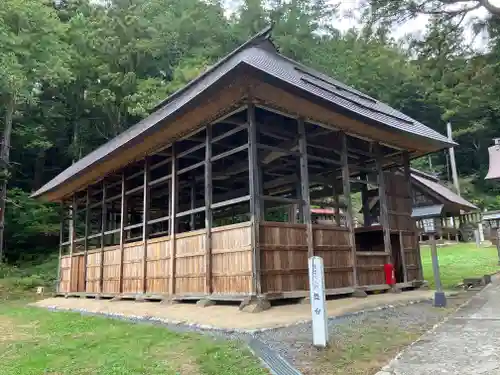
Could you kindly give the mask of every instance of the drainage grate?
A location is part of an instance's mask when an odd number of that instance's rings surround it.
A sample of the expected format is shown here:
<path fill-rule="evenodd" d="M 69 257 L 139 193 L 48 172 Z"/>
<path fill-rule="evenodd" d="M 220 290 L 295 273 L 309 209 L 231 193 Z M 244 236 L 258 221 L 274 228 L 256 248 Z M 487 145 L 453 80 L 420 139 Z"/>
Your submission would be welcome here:
<path fill-rule="evenodd" d="M 271 349 L 261 341 L 255 338 L 249 340 L 248 344 L 251 349 L 265 364 L 271 371 L 272 375 L 303 375 L 290 364 L 282 357 Z"/>

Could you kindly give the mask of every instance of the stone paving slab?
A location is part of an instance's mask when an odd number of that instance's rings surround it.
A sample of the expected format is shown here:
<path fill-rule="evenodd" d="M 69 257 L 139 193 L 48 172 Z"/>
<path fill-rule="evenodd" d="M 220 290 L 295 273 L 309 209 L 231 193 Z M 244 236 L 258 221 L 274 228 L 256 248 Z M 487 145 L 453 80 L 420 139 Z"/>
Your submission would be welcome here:
<path fill-rule="evenodd" d="M 442 324 L 426 334 L 419 340 L 403 352 L 380 371 L 377 375 L 431 375 L 435 374 L 472 375 L 500 375 L 500 279 L 493 283 L 475 296 L 455 314 Z"/>
<path fill-rule="evenodd" d="M 152 302 L 118 301 L 99 300 L 79 298 L 66 298 L 58 297 L 37 301 L 34 306 L 45 307 L 50 307 L 59 309 L 84 310 L 91 313 L 108 313 L 122 314 L 126 316 L 144 316 L 161 318 L 171 321 L 206 326 L 223 329 L 230 329 L 251 330 L 283 327 L 309 321 L 311 317 L 310 305 L 304 304 L 295 304 L 274 306 L 269 310 L 254 314 L 239 311 L 238 306 L 217 305 L 203 308 L 192 304 L 177 304 L 169 305 Z M 416 290 L 396 294 L 390 293 L 385 294 L 371 295 L 366 298 L 344 298 L 327 301 L 327 310 L 330 317 L 340 316 L 358 311 L 425 300 L 432 298 L 432 291 Z"/>

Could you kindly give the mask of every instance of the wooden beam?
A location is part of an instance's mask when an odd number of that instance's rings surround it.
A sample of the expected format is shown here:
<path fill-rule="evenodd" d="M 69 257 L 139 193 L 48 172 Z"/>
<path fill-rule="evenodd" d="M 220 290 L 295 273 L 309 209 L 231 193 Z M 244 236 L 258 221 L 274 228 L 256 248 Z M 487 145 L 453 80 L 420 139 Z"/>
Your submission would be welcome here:
<path fill-rule="evenodd" d="M 205 196 L 205 227 L 206 231 L 205 250 L 205 294 L 211 294 L 212 290 L 212 219 L 213 221 L 212 212 L 212 194 L 213 194 L 212 177 L 212 126 L 208 125 L 206 131 L 206 135 L 205 172 L 205 190 L 204 194 Z"/>
<path fill-rule="evenodd" d="M 246 124 L 242 125 L 240 125 L 218 136 L 212 138 L 212 143 L 216 143 L 225 138 L 237 133 L 246 129 L 248 129 L 248 125 Z"/>
<path fill-rule="evenodd" d="M 269 201 L 282 203 L 289 204 L 295 204 L 297 203 L 302 204 L 302 201 L 299 199 L 276 196 L 263 195 L 259 198 L 264 201 Z"/>
<path fill-rule="evenodd" d="M 379 192 L 380 216 L 380 224 L 382 225 L 384 237 L 384 248 L 386 253 L 391 254 L 389 258 L 390 258 L 391 263 L 393 262 L 391 241 L 390 232 L 389 214 L 388 213 L 387 200 L 386 183 L 383 168 L 383 164 L 384 160 L 381 152 L 381 148 L 379 144 L 375 143 L 374 145 L 376 157 L 376 166 L 378 178 Z"/>
<path fill-rule="evenodd" d="M 143 286 L 143 293 L 147 293 L 147 267 L 148 247 L 147 243 L 149 232 L 149 227 L 148 223 L 149 219 L 150 201 L 150 187 L 149 183 L 150 177 L 150 166 L 149 159 L 146 157 L 144 160 L 143 187 L 143 211 L 142 230 L 143 252 L 143 278 L 142 282 Z"/>
<path fill-rule="evenodd" d="M 175 293 L 175 267 L 176 245 L 176 225 L 177 221 L 176 216 L 178 197 L 178 192 L 177 161 L 175 143 L 172 146 L 172 158 L 171 173 L 172 175 L 170 187 L 170 273 L 171 277 L 170 284 L 170 288 L 169 292 L 172 297 Z"/>
<path fill-rule="evenodd" d="M 124 258 L 125 231 L 125 225 L 126 227 L 128 213 L 127 206 L 126 193 L 125 195 L 126 187 L 126 182 L 125 175 L 122 171 L 121 192 L 121 203 L 120 210 L 121 214 L 120 221 L 120 236 L 119 240 L 120 252 L 120 260 L 119 283 L 119 293 L 123 293 L 123 280 Z"/>
<path fill-rule="evenodd" d="M 215 156 L 212 156 L 211 159 L 212 162 L 232 155 L 245 150 L 248 148 L 248 144 L 246 143 L 238 147 L 236 147 L 232 149 L 222 153 Z"/>
<path fill-rule="evenodd" d="M 347 227 L 349 231 L 349 244 L 351 248 L 353 265 L 353 272 L 352 283 L 354 287 L 358 287 L 359 283 L 357 271 L 357 259 L 355 237 L 354 231 L 352 202 L 350 184 L 350 173 L 348 160 L 347 136 L 343 131 L 340 135 L 342 148 L 341 150 L 342 172 L 343 190 L 347 206 L 345 214 Z"/>
<path fill-rule="evenodd" d="M 259 237 L 260 231 L 261 210 L 260 205 L 261 203 L 259 193 L 261 191 L 258 154 L 257 145 L 257 124 L 255 116 L 255 106 L 249 103 L 247 110 L 247 122 L 249 126 L 248 131 L 248 159 L 249 181 L 250 209 L 252 254 L 253 260 L 252 274 L 253 278 L 253 294 L 260 295 L 262 292 L 261 281 Z"/>
<path fill-rule="evenodd" d="M 298 143 L 300 155 L 300 171 L 301 179 L 302 211 L 304 222 L 306 225 L 306 239 L 308 251 L 308 258 L 314 256 L 314 251 L 312 223 L 310 200 L 309 181 L 308 164 L 307 145 L 305 125 L 303 119 L 299 118 L 297 121 L 299 138 Z"/>
<path fill-rule="evenodd" d="M 106 179 L 102 179 L 102 186 L 101 209 L 101 237 L 100 266 L 99 293 L 103 293 L 104 259 L 105 238 L 105 234 L 107 225 L 107 211 L 106 196 L 107 192 L 106 185 Z"/>

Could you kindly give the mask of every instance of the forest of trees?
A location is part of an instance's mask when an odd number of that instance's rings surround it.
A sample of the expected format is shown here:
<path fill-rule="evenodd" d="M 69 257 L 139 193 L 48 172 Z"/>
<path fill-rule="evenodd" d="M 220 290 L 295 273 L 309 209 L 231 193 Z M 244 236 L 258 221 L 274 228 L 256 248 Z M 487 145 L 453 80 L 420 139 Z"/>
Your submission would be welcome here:
<path fill-rule="evenodd" d="M 464 195 L 483 208 L 500 210 L 500 184 L 483 181 L 488 165 L 487 149 L 495 136 L 500 137 L 500 32 L 500 17 L 491 12 L 486 18 L 472 19 L 466 16 L 471 9 L 481 6 L 481 1 L 465 1 L 465 7 L 449 9 L 446 1 L 366 1 L 360 10 L 362 17 L 357 29 L 340 31 L 335 27 L 341 16 L 328 0 L 241 0 L 239 6 L 229 12 L 219 0 L 0 0 L 0 124 L 5 140 L 12 139 L 8 155 L 11 163 L 1 165 L 1 178 L 8 183 L 5 232 L 5 259 L 12 261 L 54 251 L 57 247 L 59 226 L 58 207 L 31 199 L 30 194 L 69 165 L 136 122 L 160 101 L 268 24 L 274 24 L 273 40 L 283 54 L 307 64 L 397 108 L 444 134 L 447 122 L 452 122 L 455 140 L 461 144 L 455 152 Z M 429 15 L 421 37 L 395 40 L 391 31 L 406 19 L 415 17 L 420 13 Z M 438 173 L 443 180 L 450 178 L 445 152 L 413 162 L 415 166 Z M 464 37 L 466 30 L 487 35 L 480 44 Z"/>

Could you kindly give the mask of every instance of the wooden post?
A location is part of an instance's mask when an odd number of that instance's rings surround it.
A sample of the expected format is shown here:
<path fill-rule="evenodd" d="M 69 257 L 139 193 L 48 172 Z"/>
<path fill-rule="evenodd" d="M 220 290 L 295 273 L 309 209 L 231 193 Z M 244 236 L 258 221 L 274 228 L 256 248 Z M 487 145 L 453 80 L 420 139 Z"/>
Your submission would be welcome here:
<path fill-rule="evenodd" d="M 205 224 L 206 236 L 205 247 L 206 245 L 205 254 L 205 294 L 212 294 L 212 218 L 212 193 L 213 189 L 212 184 L 212 164 L 211 160 L 212 156 L 212 127 L 209 123 L 206 128 L 206 139 L 205 162 Z"/>
<path fill-rule="evenodd" d="M 403 163 L 405 180 L 407 184 L 408 194 L 409 199 L 411 203 L 410 209 L 412 210 L 413 204 L 413 194 L 411 180 L 411 172 L 410 159 L 410 155 L 408 151 L 403 151 Z M 419 234 L 414 235 L 421 237 L 419 242 L 417 237 L 415 237 L 416 245 L 416 250 L 417 264 L 419 268 L 419 276 L 420 280 L 423 280 L 423 271 L 421 255 L 420 250 L 420 243 L 423 237 Z"/>
<path fill-rule="evenodd" d="M 259 240 L 260 228 L 260 222 L 262 213 L 261 204 L 261 198 L 259 193 L 261 193 L 261 183 L 260 179 L 258 153 L 256 145 L 257 143 L 257 124 L 255 116 L 255 106 L 250 102 L 247 111 L 248 133 L 248 151 L 249 173 L 250 216 L 251 226 L 253 261 L 252 273 L 253 279 L 253 294 L 260 295 L 262 290 L 261 285 L 260 256 Z"/>
<path fill-rule="evenodd" d="M 304 223 L 306 224 L 306 237 L 308 252 L 308 258 L 314 257 L 314 242 L 312 224 L 311 212 L 308 168 L 307 149 L 307 145 L 305 125 L 303 119 L 299 118 L 297 123 L 298 123 L 300 162 L 300 172 L 302 199 L 302 211 L 304 219 Z"/>
<path fill-rule="evenodd" d="M 300 177 L 298 181 L 297 181 L 295 189 L 296 189 L 296 193 L 297 199 L 301 202 L 298 206 L 297 204 L 298 212 L 298 216 L 294 222 L 296 223 L 300 223 L 304 222 L 304 211 L 302 202 L 303 202 L 302 186 L 301 182 L 301 178 Z M 300 159 L 297 164 L 297 170 L 301 171 L 300 166 Z"/>
<path fill-rule="evenodd" d="M 400 252 L 401 256 L 401 260 L 403 268 L 403 274 L 405 284 L 407 281 L 408 283 L 408 274 L 406 260 L 406 256 L 404 242 L 403 231 L 400 230 L 399 233 Z"/>
<path fill-rule="evenodd" d="M 124 228 L 127 224 L 127 219 L 128 213 L 126 196 L 125 191 L 126 193 L 126 183 L 125 172 L 122 172 L 121 181 L 121 202 L 120 233 L 120 261 L 119 284 L 119 294 L 123 293 L 123 280 L 124 258 L 125 231 Z"/>
<path fill-rule="evenodd" d="M 340 199 L 339 192 L 337 188 L 337 177 L 334 172 L 332 184 L 334 200 L 335 204 L 334 206 L 335 214 L 334 216 L 337 227 L 341 227 L 341 218 Z"/>
<path fill-rule="evenodd" d="M 349 242 L 352 254 L 353 272 L 352 283 L 354 287 L 358 287 L 359 283 L 357 272 L 357 259 L 355 238 L 353 220 L 353 214 L 350 184 L 350 174 L 348 160 L 347 134 L 343 133 L 340 133 L 342 149 L 341 152 L 342 176 L 343 184 L 343 190 L 346 201 L 346 224 L 349 231 Z"/>
<path fill-rule="evenodd" d="M 149 159 L 146 157 L 144 160 L 143 188 L 143 217 L 142 230 L 143 252 L 143 293 L 147 293 L 147 268 L 148 246 L 147 242 L 149 233 L 148 220 L 149 222 L 150 198 L 150 189 L 149 185 L 150 177 L 150 166 Z"/>
<path fill-rule="evenodd" d="M 72 287 L 73 267 L 73 254 L 75 247 L 75 237 L 76 227 L 75 223 L 76 219 L 76 213 L 77 209 L 76 196 L 77 195 L 73 194 L 72 201 L 71 215 L 70 230 L 70 268 L 69 285 L 69 289 L 68 287 L 69 292 L 72 292 Z"/>
<path fill-rule="evenodd" d="M 175 293 L 175 267 L 176 245 L 176 224 L 177 220 L 176 218 L 178 197 L 177 196 L 177 186 L 178 182 L 177 169 L 177 160 L 175 143 L 173 143 L 171 147 L 172 152 L 171 169 L 170 197 L 170 266 L 170 272 L 171 276 L 170 287 L 170 294 L 172 297 Z"/>
<path fill-rule="evenodd" d="M 365 183 L 363 183 L 361 188 L 361 192 L 362 206 L 363 216 L 364 226 L 367 227 L 371 225 L 370 209 L 369 205 L 368 194 L 368 185 Z M 361 175 L 361 177 L 365 182 L 366 180 L 366 174 Z"/>
<path fill-rule="evenodd" d="M 84 241 L 84 289 L 83 287 L 84 292 L 86 292 L 87 280 L 88 246 L 89 225 L 90 215 L 90 189 L 91 188 L 87 187 L 86 192 L 85 214 L 85 218 Z"/>
<path fill-rule="evenodd" d="M 106 193 L 106 181 L 107 180 L 103 179 L 102 184 L 102 189 L 101 212 L 101 252 L 100 257 L 101 261 L 100 268 L 100 293 L 103 293 L 104 261 L 105 233 L 107 226 L 107 216 Z"/>
<path fill-rule="evenodd" d="M 380 222 L 382 226 L 383 230 L 384 240 L 384 248 L 386 253 L 387 253 L 391 263 L 393 262 L 392 256 L 390 231 L 390 227 L 387 203 L 387 194 L 386 189 L 385 178 L 383 168 L 383 155 L 382 155 L 380 146 L 377 142 L 375 145 L 376 161 L 376 166 L 378 178 L 379 190 L 380 216 Z"/>
<path fill-rule="evenodd" d="M 190 210 L 194 210 L 195 209 L 196 199 L 196 186 L 195 179 L 193 178 L 190 183 Z M 193 212 L 190 216 L 190 229 L 191 231 L 195 230 L 195 215 Z M 208 130 L 208 125 L 207 128 Z"/>
<path fill-rule="evenodd" d="M 60 213 L 60 236 L 59 253 L 58 266 L 57 275 L 57 279 L 56 292 L 58 293 L 60 292 L 61 274 L 61 264 L 63 248 L 64 236 L 64 227 L 65 219 L 67 214 L 64 210 L 64 203 L 62 200 L 61 204 Z"/>

